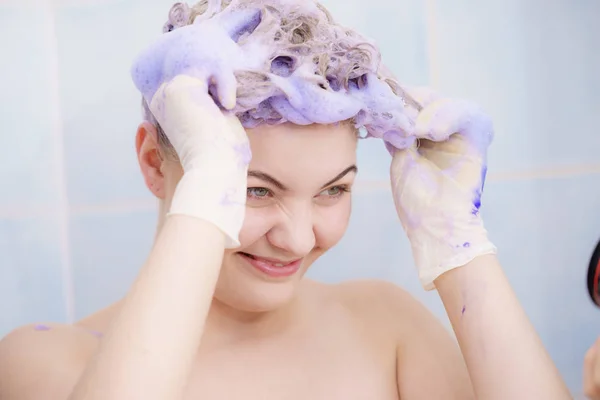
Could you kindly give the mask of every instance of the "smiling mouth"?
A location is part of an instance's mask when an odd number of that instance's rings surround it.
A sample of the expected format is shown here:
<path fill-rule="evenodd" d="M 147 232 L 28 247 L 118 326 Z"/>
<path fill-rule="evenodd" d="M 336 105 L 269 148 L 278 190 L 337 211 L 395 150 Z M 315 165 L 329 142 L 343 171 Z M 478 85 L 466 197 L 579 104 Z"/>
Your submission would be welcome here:
<path fill-rule="evenodd" d="M 296 260 L 284 262 L 280 261 L 276 261 L 255 256 L 251 254 L 242 252 L 239 252 L 241 255 L 251 259 L 272 265 L 276 267 L 282 267 L 295 263 L 301 260 Z"/>
<path fill-rule="evenodd" d="M 268 259 L 252 255 L 252 254 L 241 252 L 237 252 L 248 264 L 258 271 L 259 271 L 264 275 L 276 279 L 284 279 L 295 275 L 301 269 L 302 263 L 302 259 L 299 259 L 291 261 L 283 261 L 275 259 Z"/>

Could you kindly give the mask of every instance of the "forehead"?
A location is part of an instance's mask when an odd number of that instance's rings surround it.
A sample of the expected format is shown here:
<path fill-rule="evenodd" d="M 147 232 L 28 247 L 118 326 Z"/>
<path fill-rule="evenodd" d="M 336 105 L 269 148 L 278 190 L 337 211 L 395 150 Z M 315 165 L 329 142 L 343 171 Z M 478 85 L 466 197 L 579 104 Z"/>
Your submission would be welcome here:
<path fill-rule="evenodd" d="M 282 179 L 294 179 L 304 176 L 306 180 L 314 178 L 318 180 L 323 177 L 335 176 L 345 168 L 356 163 L 357 134 L 355 128 L 349 123 L 341 123 L 333 125 L 312 125 L 302 126 L 289 123 L 271 126 L 266 125 L 247 130 L 253 157 L 250 165 L 250 169 L 266 172 Z"/>

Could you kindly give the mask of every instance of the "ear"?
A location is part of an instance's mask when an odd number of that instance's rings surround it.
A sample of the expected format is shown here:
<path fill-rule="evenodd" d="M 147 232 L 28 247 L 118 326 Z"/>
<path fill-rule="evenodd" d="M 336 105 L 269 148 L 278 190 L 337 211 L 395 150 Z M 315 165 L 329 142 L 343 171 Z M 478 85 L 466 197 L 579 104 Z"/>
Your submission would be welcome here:
<path fill-rule="evenodd" d="M 136 150 L 141 171 L 146 185 L 151 192 L 159 199 L 164 199 L 166 191 L 165 188 L 165 178 L 162 171 L 164 160 L 162 156 L 158 142 L 158 135 L 157 128 L 149 122 L 146 121 L 139 125 L 136 135 Z"/>

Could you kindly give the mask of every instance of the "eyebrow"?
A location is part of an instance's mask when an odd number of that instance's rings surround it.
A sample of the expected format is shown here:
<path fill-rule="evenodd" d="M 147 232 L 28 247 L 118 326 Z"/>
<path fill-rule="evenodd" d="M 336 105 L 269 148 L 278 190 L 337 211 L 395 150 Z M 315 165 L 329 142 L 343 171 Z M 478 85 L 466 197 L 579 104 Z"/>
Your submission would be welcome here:
<path fill-rule="evenodd" d="M 250 170 L 248 173 L 248 177 L 253 177 L 269 183 L 274 186 L 278 189 L 282 191 L 287 191 L 288 189 L 286 186 L 270 175 L 266 173 L 260 171 L 254 170 Z M 320 189 L 323 189 L 332 184 L 338 181 L 348 174 L 352 172 L 357 173 L 358 170 L 356 165 L 351 165 L 338 174 L 338 175 L 323 185 Z"/>

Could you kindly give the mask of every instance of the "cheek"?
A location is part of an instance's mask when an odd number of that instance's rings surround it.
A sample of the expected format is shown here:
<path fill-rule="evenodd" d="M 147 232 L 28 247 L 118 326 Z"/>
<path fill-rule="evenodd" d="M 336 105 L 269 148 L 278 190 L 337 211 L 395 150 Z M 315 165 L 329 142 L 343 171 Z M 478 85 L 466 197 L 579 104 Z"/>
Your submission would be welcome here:
<path fill-rule="evenodd" d="M 351 211 L 351 203 L 349 195 L 349 197 L 330 207 L 316 207 L 313 216 L 313 228 L 317 246 L 323 249 L 327 249 L 333 247 L 343 236 L 347 228 Z M 246 208 L 246 212 L 244 222 L 239 237 L 242 248 L 251 245 L 266 235 L 276 222 L 277 216 L 275 213 L 280 212 L 270 207 L 262 208 Z"/>
<path fill-rule="evenodd" d="M 318 211 L 315 216 L 314 229 L 318 246 L 323 249 L 328 249 L 336 245 L 343 236 L 348 226 L 351 210 L 351 203 L 349 199 L 336 204 L 335 206 L 323 208 Z"/>

